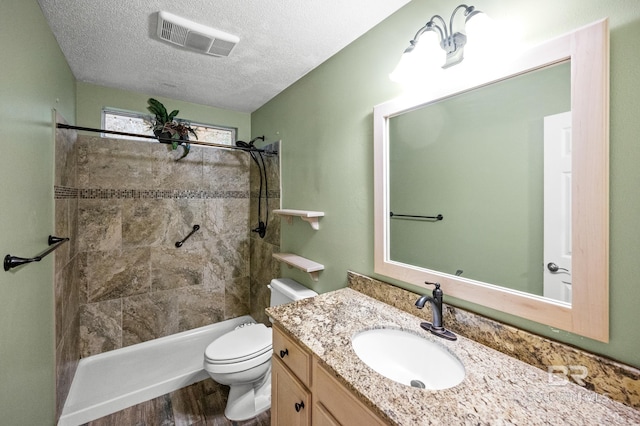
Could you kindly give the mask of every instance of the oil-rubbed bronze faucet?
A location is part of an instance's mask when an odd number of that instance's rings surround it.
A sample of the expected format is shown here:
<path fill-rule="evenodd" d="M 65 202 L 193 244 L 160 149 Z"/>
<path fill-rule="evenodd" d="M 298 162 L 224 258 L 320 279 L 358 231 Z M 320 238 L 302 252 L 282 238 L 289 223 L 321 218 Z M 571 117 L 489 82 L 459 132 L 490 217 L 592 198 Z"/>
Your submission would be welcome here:
<path fill-rule="evenodd" d="M 425 295 L 421 296 L 416 302 L 415 305 L 420 309 L 424 308 L 425 304 L 427 301 L 431 302 L 432 309 L 433 323 L 427 322 L 423 322 L 419 325 L 424 329 L 429 331 L 435 335 L 450 340 L 457 340 L 457 336 L 453 333 L 445 329 L 443 325 L 442 308 L 443 292 L 440 288 L 440 284 L 438 283 L 425 282 L 425 284 L 435 286 L 431 296 Z"/>

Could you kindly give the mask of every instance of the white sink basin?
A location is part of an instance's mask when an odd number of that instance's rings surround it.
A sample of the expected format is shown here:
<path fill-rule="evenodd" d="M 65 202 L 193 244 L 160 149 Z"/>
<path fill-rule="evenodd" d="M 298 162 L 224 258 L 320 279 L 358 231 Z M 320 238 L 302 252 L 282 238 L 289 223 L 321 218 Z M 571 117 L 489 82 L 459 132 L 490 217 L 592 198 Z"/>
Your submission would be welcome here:
<path fill-rule="evenodd" d="M 443 346 L 410 332 L 396 329 L 373 329 L 360 332 L 352 337 L 352 345 L 355 352 L 362 361 L 378 373 L 394 381 L 410 386 L 435 390 L 447 389 L 461 383 L 465 376 L 464 366 L 457 358 Z"/>

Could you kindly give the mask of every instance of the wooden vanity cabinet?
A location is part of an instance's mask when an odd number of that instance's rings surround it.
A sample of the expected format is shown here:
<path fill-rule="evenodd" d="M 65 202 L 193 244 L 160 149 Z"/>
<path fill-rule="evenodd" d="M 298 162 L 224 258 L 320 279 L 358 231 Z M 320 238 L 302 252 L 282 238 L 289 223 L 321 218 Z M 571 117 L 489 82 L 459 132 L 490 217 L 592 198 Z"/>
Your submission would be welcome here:
<path fill-rule="evenodd" d="M 272 390 L 271 413 L 271 425 L 296 426 L 304 426 L 311 425 L 311 394 L 307 388 L 288 370 L 284 363 L 274 355 L 272 365 Z"/>
<path fill-rule="evenodd" d="M 373 426 L 386 424 L 359 400 L 340 382 L 314 358 L 312 375 L 313 379 L 312 399 L 313 401 L 313 425 L 364 425 Z"/>
<path fill-rule="evenodd" d="M 275 426 L 279 425 L 286 426 L 311 425 L 312 400 L 309 388 L 311 381 L 311 355 L 286 335 L 274 324 L 273 331 L 272 382 L 271 424 Z"/>
<path fill-rule="evenodd" d="M 311 354 L 304 349 L 286 334 L 276 324 L 273 327 L 273 340 L 272 338 L 273 357 L 283 362 L 291 371 L 306 387 L 310 387 L 311 365 Z"/>
<path fill-rule="evenodd" d="M 285 334 L 278 326 L 274 324 L 273 331 L 272 393 L 271 424 L 275 426 L 304 425 L 310 424 L 315 426 L 386 425 L 382 420 L 362 403 L 313 356 Z"/>

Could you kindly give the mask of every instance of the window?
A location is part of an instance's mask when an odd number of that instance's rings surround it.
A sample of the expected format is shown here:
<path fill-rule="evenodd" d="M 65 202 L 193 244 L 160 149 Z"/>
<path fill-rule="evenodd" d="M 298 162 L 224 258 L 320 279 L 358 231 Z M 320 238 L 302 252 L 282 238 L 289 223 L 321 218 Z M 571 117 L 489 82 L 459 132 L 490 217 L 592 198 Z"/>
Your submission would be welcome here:
<path fill-rule="evenodd" d="M 153 116 L 140 113 L 113 109 L 108 108 L 104 108 L 102 112 L 102 129 L 122 132 L 133 133 L 154 136 L 149 124 Z M 188 122 L 198 135 L 198 141 L 208 142 L 226 145 L 233 145 L 236 139 L 236 128 L 217 126 L 177 119 L 175 121 L 184 121 Z M 141 141 L 152 142 L 152 139 L 140 138 L 119 135 L 103 134 L 104 137 L 140 140 Z"/>

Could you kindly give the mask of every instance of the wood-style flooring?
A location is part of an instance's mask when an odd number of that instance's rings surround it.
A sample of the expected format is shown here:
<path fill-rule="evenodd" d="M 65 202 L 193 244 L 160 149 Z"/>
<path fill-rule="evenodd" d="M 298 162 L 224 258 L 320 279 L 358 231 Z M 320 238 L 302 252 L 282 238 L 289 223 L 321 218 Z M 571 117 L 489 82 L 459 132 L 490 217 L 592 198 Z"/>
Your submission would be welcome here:
<path fill-rule="evenodd" d="M 224 417 L 224 409 L 226 405 L 229 387 L 218 384 L 210 378 L 192 385 L 101 418 L 86 424 L 85 426 L 236 426 L 270 426 L 270 410 L 251 420 L 240 422 L 233 422 Z"/>

